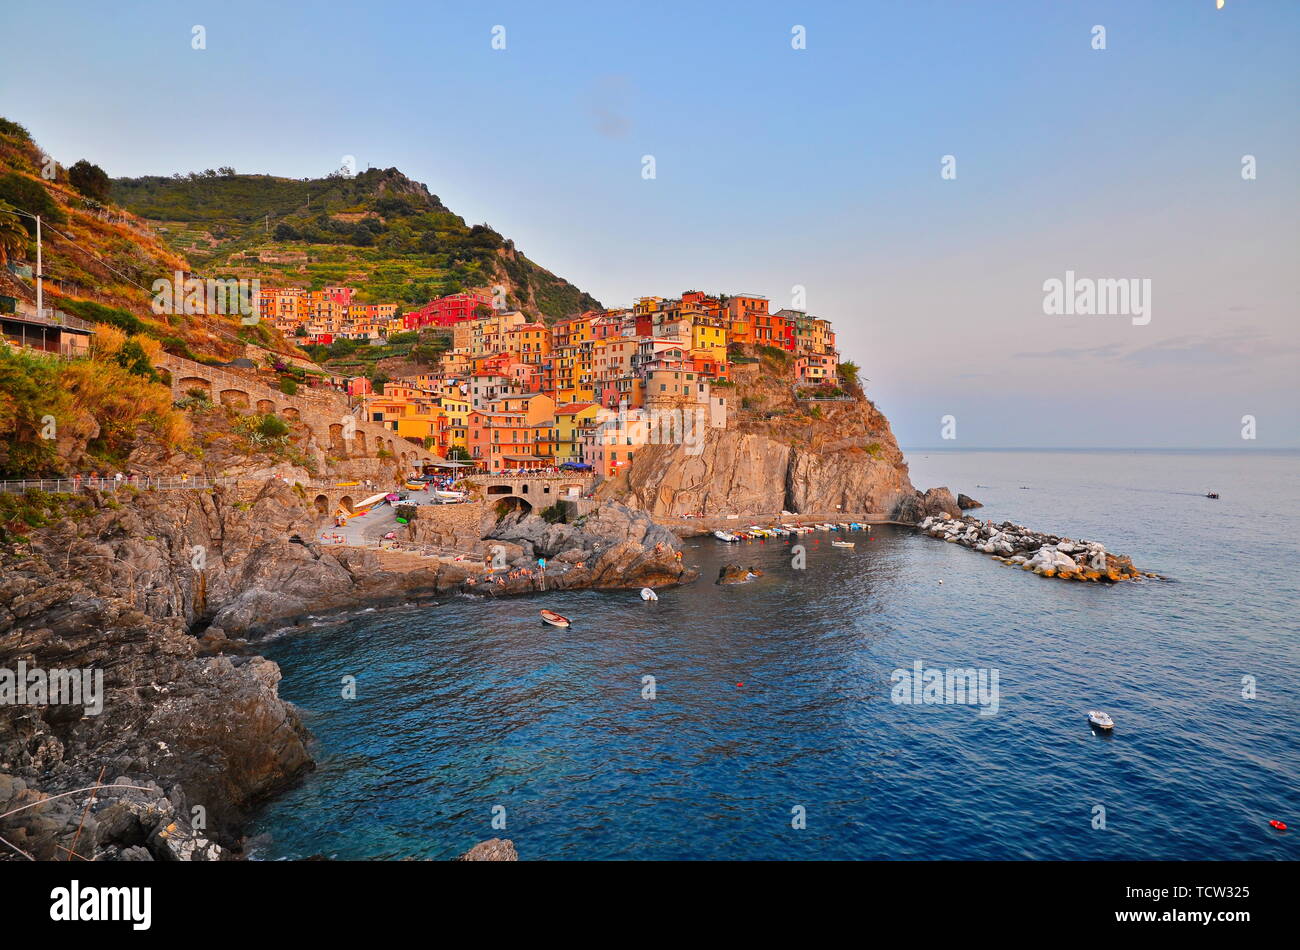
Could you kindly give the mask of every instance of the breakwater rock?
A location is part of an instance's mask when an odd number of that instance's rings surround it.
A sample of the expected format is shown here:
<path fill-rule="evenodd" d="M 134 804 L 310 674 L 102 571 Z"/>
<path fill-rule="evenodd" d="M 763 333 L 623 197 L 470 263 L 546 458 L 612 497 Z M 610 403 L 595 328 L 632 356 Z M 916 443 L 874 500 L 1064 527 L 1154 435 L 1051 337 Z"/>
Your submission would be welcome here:
<path fill-rule="evenodd" d="M 1030 571 L 1041 576 L 1080 581 L 1111 582 L 1158 576 L 1135 567 L 1129 557 L 1108 552 L 1101 543 L 1036 532 L 1010 521 L 994 524 L 969 516 L 955 518 L 928 516 L 918 525 L 919 529 L 930 536 L 993 556 L 995 560 Z"/>

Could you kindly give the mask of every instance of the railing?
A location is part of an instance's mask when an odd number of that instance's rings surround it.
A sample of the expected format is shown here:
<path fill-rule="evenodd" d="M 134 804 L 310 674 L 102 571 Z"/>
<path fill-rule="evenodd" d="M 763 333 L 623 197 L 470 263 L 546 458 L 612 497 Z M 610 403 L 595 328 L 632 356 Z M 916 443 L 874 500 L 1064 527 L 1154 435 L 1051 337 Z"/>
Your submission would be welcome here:
<path fill-rule="evenodd" d="M 19 493 L 36 490 L 52 493 L 73 493 L 90 489 L 113 492 L 126 489 L 141 491 L 152 490 L 204 490 L 224 486 L 235 486 L 241 483 L 257 484 L 264 480 L 226 476 L 125 476 L 120 480 L 115 477 L 70 477 L 50 479 L 0 480 L 0 492 Z M 342 487 L 331 483 L 308 483 L 303 485 L 305 490 L 326 491 Z"/>

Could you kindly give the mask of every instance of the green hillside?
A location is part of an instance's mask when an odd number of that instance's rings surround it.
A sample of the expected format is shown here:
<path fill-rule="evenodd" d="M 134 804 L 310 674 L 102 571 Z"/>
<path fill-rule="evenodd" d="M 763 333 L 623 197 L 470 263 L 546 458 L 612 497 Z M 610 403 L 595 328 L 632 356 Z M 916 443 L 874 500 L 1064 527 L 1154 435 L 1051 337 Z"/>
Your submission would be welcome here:
<path fill-rule="evenodd" d="M 112 181 L 112 201 L 157 225 L 160 237 L 206 276 L 261 278 L 265 284 L 316 289 L 333 283 L 357 287 L 362 302 L 396 302 L 409 309 L 448 293 L 505 285 L 510 304 L 535 316 L 554 318 L 600 306 L 594 298 L 520 254 L 510 242 L 486 224 L 469 225 L 423 186 L 391 168 L 308 180 L 237 174 L 228 169 L 168 177 L 153 176 Z"/>

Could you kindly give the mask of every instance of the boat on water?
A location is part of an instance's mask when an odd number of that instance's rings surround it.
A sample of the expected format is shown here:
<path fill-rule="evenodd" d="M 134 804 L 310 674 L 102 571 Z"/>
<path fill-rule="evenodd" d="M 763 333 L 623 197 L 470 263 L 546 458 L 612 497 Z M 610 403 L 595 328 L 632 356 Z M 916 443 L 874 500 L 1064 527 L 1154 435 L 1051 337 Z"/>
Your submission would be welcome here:
<path fill-rule="evenodd" d="M 852 548 L 855 546 L 855 542 L 840 540 L 839 539 L 831 541 L 831 546 L 842 548 Z"/>
<path fill-rule="evenodd" d="M 725 542 L 735 542 L 740 540 L 738 536 L 719 529 L 712 532 L 714 537 Z"/>
<path fill-rule="evenodd" d="M 1109 715 L 1104 712 L 1098 711 L 1088 711 L 1088 722 L 1096 728 L 1107 731 L 1112 730 L 1114 725 L 1113 721 Z"/>
<path fill-rule="evenodd" d="M 566 628 L 571 627 L 571 622 L 563 616 L 549 610 L 544 609 L 540 611 L 540 616 L 543 622 L 549 625 L 557 627 Z"/>
<path fill-rule="evenodd" d="M 656 592 L 652 589 L 647 587 L 641 589 L 640 594 L 643 601 L 656 601 L 659 599 Z"/>
<path fill-rule="evenodd" d="M 1210 499 L 1219 499 L 1219 493 L 1215 492 L 1207 492 L 1206 497 Z"/>

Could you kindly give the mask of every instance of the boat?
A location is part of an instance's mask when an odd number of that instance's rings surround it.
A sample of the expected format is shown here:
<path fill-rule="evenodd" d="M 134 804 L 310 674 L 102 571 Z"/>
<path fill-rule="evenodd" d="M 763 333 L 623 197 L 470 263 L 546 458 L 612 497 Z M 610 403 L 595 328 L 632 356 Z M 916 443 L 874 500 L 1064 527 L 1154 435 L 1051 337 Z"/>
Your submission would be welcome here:
<path fill-rule="evenodd" d="M 543 622 L 552 626 L 566 628 L 571 626 L 570 621 L 566 618 L 549 610 L 544 609 L 540 611 L 540 615 Z"/>
<path fill-rule="evenodd" d="M 714 538 L 726 542 L 735 542 L 739 540 L 737 536 L 720 529 L 713 531 Z"/>
<path fill-rule="evenodd" d="M 1208 492 L 1205 497 L 1216 500 L 1220 498 L 1219 493 L 1215 492 Z"/>
<path fill-rule="evenodd" d="M 1112 729 L 1114 724 L 1110 716 L 1104 712 L 1098 711 L 1089 711 L 1088 716 L 1089 723 L 1096 728 L 1108 731 Z"/>
<path fill-rule="evenodd" d="M 435 490 L 434 494 L 437 498 L 448 501 L 463 501 L 467 497 L 467 493 L 458 491 L 448 490 Z"/>
<path fill-rule="evenodd" d="M 856 544 L 850 541 L 838 540 L 839 539 L 830 541 L 832 547 L 849 548 L 853 548 Z"/>
<path fill-rule="evenodd" d="M 646 587 L 641 589 L 640 594 L 641 598 L 645 601 L 657 601 L 658 599 L 657 593 L 651 588 Z"/>
<path fill-rule="evenodd" d="M 1284 822 L 1275 819 L 1269 821 L 1269 825 L 1277 830 L 1283 831 L 1287 831 L 1287 826 Z"/>

